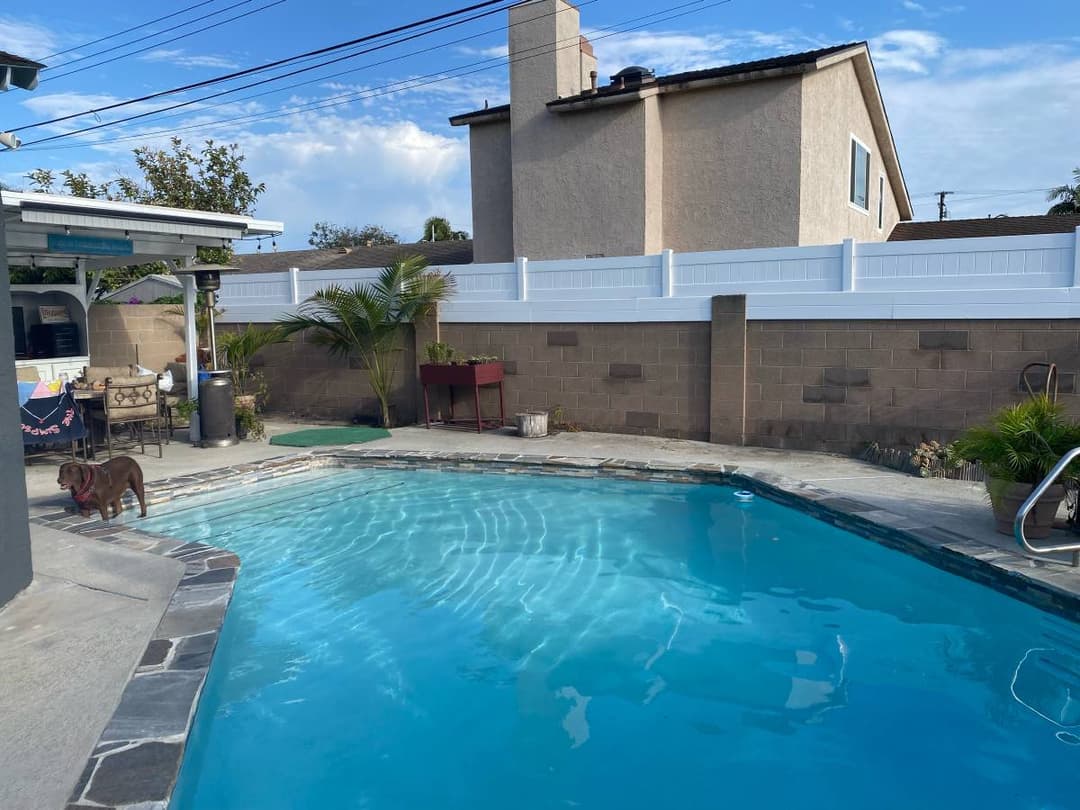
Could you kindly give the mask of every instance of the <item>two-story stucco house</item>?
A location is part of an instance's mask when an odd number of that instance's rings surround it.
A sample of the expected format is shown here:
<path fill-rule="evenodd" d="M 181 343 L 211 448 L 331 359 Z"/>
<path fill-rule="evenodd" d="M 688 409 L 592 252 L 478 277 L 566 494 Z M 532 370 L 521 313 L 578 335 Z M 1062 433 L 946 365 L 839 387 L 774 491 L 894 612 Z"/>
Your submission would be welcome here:
<path fill-rule="evenodd" d="M 580 35 L 579 11 L 564 0 L 532 0 L 509 10 L 510 103 L 453 117 L 451 125 L 469 125 L 475 262 L 506 261 L 520 255 L 535 259 L 648 254 L 667 249 L 692 251 L 834 243 L 843 239 L 884 240 L 898 221 L 912 219 L 912 209 L 866 43 L 846 44 L 805 53 L 666 76 L 635 66 L 618 71 L 607 85 L 597 87 L 597 61 L 587 40 Z"/>

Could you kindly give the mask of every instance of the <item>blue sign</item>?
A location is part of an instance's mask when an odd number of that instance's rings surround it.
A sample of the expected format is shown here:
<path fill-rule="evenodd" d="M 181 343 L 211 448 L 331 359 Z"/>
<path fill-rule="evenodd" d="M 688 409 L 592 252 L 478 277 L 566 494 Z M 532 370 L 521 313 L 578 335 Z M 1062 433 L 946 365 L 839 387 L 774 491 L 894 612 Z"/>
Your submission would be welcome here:
<path fill-rule="evenodd" d="M 133 254 L 133 242 L 129 239 L 116 239 L 99 237 L 49 233 L 47 237 L 47 245 L 50 252 L 84 255 L 124 256 Z"/>

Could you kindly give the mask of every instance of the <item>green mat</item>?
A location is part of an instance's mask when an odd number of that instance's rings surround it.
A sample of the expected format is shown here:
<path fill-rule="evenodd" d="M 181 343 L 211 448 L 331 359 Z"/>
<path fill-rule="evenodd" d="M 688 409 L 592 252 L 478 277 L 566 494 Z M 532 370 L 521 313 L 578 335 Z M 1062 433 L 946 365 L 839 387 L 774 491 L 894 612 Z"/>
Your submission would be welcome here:
<path fill-rule="evenodd" d="M 391 436 L 389 431 L 383 428 L 355 426 L 307 429 L 274 436 L 270 440 L 270 444 L 294 447 L 309 447 L 333 445 L 342 445 L 363 443 Z"/>

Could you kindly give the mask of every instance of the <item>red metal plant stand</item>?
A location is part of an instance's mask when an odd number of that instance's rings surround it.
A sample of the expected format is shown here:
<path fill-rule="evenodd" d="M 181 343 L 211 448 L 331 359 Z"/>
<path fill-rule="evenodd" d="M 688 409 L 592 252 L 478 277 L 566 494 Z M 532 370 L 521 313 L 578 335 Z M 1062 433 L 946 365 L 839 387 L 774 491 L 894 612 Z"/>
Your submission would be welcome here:
<path fill-rule="evenodd" d="M 454 386 L 472 387 L 475 410 L 475 417 L 477 432 L 482 432 L 486 423 L 488 427 L 495 428 L 505 426 L 505 415 L 503 389 L 504 370 L 502 361 L 467 365 L 451 365 L 421 364 L 420 369 L 420 378 L 423 389 L 426 425 L 430 430 L 431 424 L 428 389 L 428 385 L 441 385 L 449 388 L 449 420 L 444 420 L 443 424 L 450 425 L 471 422 L 472 418 L 457 420 L 454 416 Z M 497 421 L 483 418 L 480 403 L 480 388 L 486 385 L 498 385 L 500 414 Z"/>

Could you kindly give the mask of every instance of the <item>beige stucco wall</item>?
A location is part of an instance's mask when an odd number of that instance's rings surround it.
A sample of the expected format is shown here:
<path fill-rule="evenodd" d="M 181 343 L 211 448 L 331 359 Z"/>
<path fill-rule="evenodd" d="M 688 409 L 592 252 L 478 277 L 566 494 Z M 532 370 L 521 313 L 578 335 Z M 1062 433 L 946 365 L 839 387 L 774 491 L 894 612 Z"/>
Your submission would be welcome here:
<path fill-rule="evenodd" d="M 516 131 L 513 142 L 514 166 L 514 254 L 532 259 L 574 258 L 596 253 L 610 256 L 643 254 L 645 247 L 645 113 L 642 104 L 627 104 L 602 108 L 579 114 L 557 115 L 546 113 L 526 131 Z"/>
<path fill-rule="evenodd" d="M 644 216 L 643 253 L 648 254 L 658 253 L 667 247 L 664 243 L 664 148 L 663 143 L 664 133 L 660 97 L 655 95 L 645 99 L 642 103 L 644 134 L 643 150 L 644 176 Z"/>
<path fill-rule="evenodd" d="M 511 58 L 511 149 L 513 157 L 513 254 L 534 259 L 581 257 L 587 254 L 622 255 L 640 254 L 644 249 L 644 113 L 640 104 L 615 105 L 578 114 L 553 114 L 545 105 L 551 100 L 580 93 L 582 73 L 580 49 L 566 46 L 551 52 L 554 43 L 575 42 L 579 36 L 579 12 L 561 0 L 540 0 L 513 8 L 510 17 L 509 42 Z M 535 57 L 519 58 L 535 52 Z"/>
<path fill-rule="evenodd" d="M 513 232 L 513 203 L 511 169 L 511 141 L 509 120 L 470 126 L 470 147 L 474 258 L 475 263 L 512 261 L 514 257 Z"/>
<path fill-rule="evenodd" d="M 680 252 L 794 245 L 799 237 L 799 167 L 801 95 L 799 78 L 783 78 L 702 90 L 667 94 L 659 100 L 663 126 L 663 246 Z"/>
<path fill-rule="evenodd" d="M 851 236 L 860 241 L 884 240 L 899 220 L 897 205 L 887 177 L 885 183 L 884 228 L 877 229 L 877 216 L 879 177 L 885 175 L 880 145 L 875 135 L 852 61 L 846 60 L 829 67 L 806 75 L 802 84 L 802 151 L 799 244 L 831 244 Z M 869 212 L 863 212 L 849 204 L 850 139 L 852 134 L 871 150 L 871 158 Z"/>

